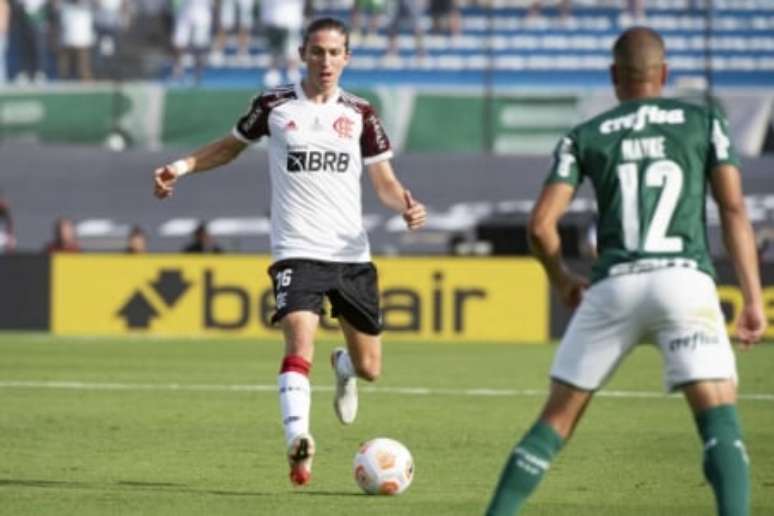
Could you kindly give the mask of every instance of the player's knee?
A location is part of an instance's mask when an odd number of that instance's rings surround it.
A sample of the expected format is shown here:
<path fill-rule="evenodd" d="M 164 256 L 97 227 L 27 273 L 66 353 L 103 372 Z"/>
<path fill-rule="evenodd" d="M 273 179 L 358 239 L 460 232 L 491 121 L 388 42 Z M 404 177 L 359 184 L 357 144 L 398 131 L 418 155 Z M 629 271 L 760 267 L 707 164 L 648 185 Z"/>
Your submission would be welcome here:
<path fill-rule="evenodd" d="M 358 377 L 370 382 L 376 381 L 381 376 L 381 360 L 371 358 L 362 359 L 359 364 L 353 364 L 357 373 Z"/>

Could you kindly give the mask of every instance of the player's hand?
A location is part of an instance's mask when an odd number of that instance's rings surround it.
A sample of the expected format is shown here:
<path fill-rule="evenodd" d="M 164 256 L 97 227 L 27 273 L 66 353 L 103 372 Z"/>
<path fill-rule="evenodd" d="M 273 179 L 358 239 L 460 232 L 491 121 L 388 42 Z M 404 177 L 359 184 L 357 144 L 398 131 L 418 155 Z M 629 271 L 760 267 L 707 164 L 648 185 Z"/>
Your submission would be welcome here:
<path fill-rule="evenodd" d="M 555 286 L 559 295 L 560 301 L 573 310 L 579 306 L 583 298 L 584 292 L 589 287 L 590 283 L 588 279 L 582 276 L 573 273 L 565 269 L 555 282 Z"/>
<path fill-rule="evenodd" d="M 742 349 L 747 349 L 760 340 L 766 328 L 767 324 L 766 318 L 762 307 L 759 303 L 757 304 L 744 305 L 740 313 L 737 321 L 735 337 L 740 341 Z"/>
<path fill-rule="evenodd" d="M 154 194 L 157 198 L 162 199 L 168 198 L 173 194 L 174 186 L 177 180 L 177 176 L 170 165 L 166 165 L 163 167 L 157 168 L 154 172 Z"/>
<path fill-rule="evenodd" d="M 406 223 L 409 230 L 417 230 L 425 224 L 427 215 L 425 206 L 421 203 L 416 201 L 412 196 L 409 190 L 404 190 L 404 200 L 406 208 L 402 215 L 404 220 Z"/>

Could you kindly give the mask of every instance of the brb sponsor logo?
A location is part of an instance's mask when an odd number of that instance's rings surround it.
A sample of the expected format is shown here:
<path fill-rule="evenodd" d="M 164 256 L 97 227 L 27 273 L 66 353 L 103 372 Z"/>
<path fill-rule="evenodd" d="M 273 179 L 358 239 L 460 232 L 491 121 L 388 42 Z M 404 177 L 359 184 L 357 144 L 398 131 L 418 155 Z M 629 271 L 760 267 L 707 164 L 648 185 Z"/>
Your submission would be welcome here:
<path fill-rule="evenodd" d="M 287 171 L 292 173 L 307 172 L 332 172 L 343 173 L 348 170 L 351 158 L 348 153 L 341 152 L 310 150 L 289 147 L 287 153 L 287 158 L 286 167 Z"/>

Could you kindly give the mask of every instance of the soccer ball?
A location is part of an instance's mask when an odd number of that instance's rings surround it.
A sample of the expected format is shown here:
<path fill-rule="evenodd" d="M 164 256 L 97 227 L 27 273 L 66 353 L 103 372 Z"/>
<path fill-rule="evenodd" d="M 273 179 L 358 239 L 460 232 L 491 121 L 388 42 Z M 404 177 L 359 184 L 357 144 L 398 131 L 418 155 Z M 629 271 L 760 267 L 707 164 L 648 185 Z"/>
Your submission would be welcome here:
<path fill-rule="evenodd" d="M 355 456 L 353 464 L 353 472 L 355 480 L 362 490 L 368 494 L 395 495 L 399 494 L 406 490 L 413 480 L 414 468 L 414 463 L 410 452 L 404 445 L 395 440 L 387 438 L 376 438 L 363 443 Z"/>

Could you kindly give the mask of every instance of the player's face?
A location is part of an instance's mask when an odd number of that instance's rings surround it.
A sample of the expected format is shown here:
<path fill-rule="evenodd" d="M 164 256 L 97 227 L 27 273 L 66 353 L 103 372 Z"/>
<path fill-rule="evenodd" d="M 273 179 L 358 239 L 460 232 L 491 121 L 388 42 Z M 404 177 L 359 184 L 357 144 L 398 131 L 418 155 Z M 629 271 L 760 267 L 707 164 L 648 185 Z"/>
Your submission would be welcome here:
<path fill-rule="evenodd" d="M 350 54 L 346 47 L 346 36 L 337 30 L 331 29 L 323 29 L 310 34 L 306 45 L 302 48 L 301 57 L 307 66 L 307 79 L 310 86 L 318 92 L 328 92 L 337 87 L 339 79 L 344 68 L 349 62 Z"/>

